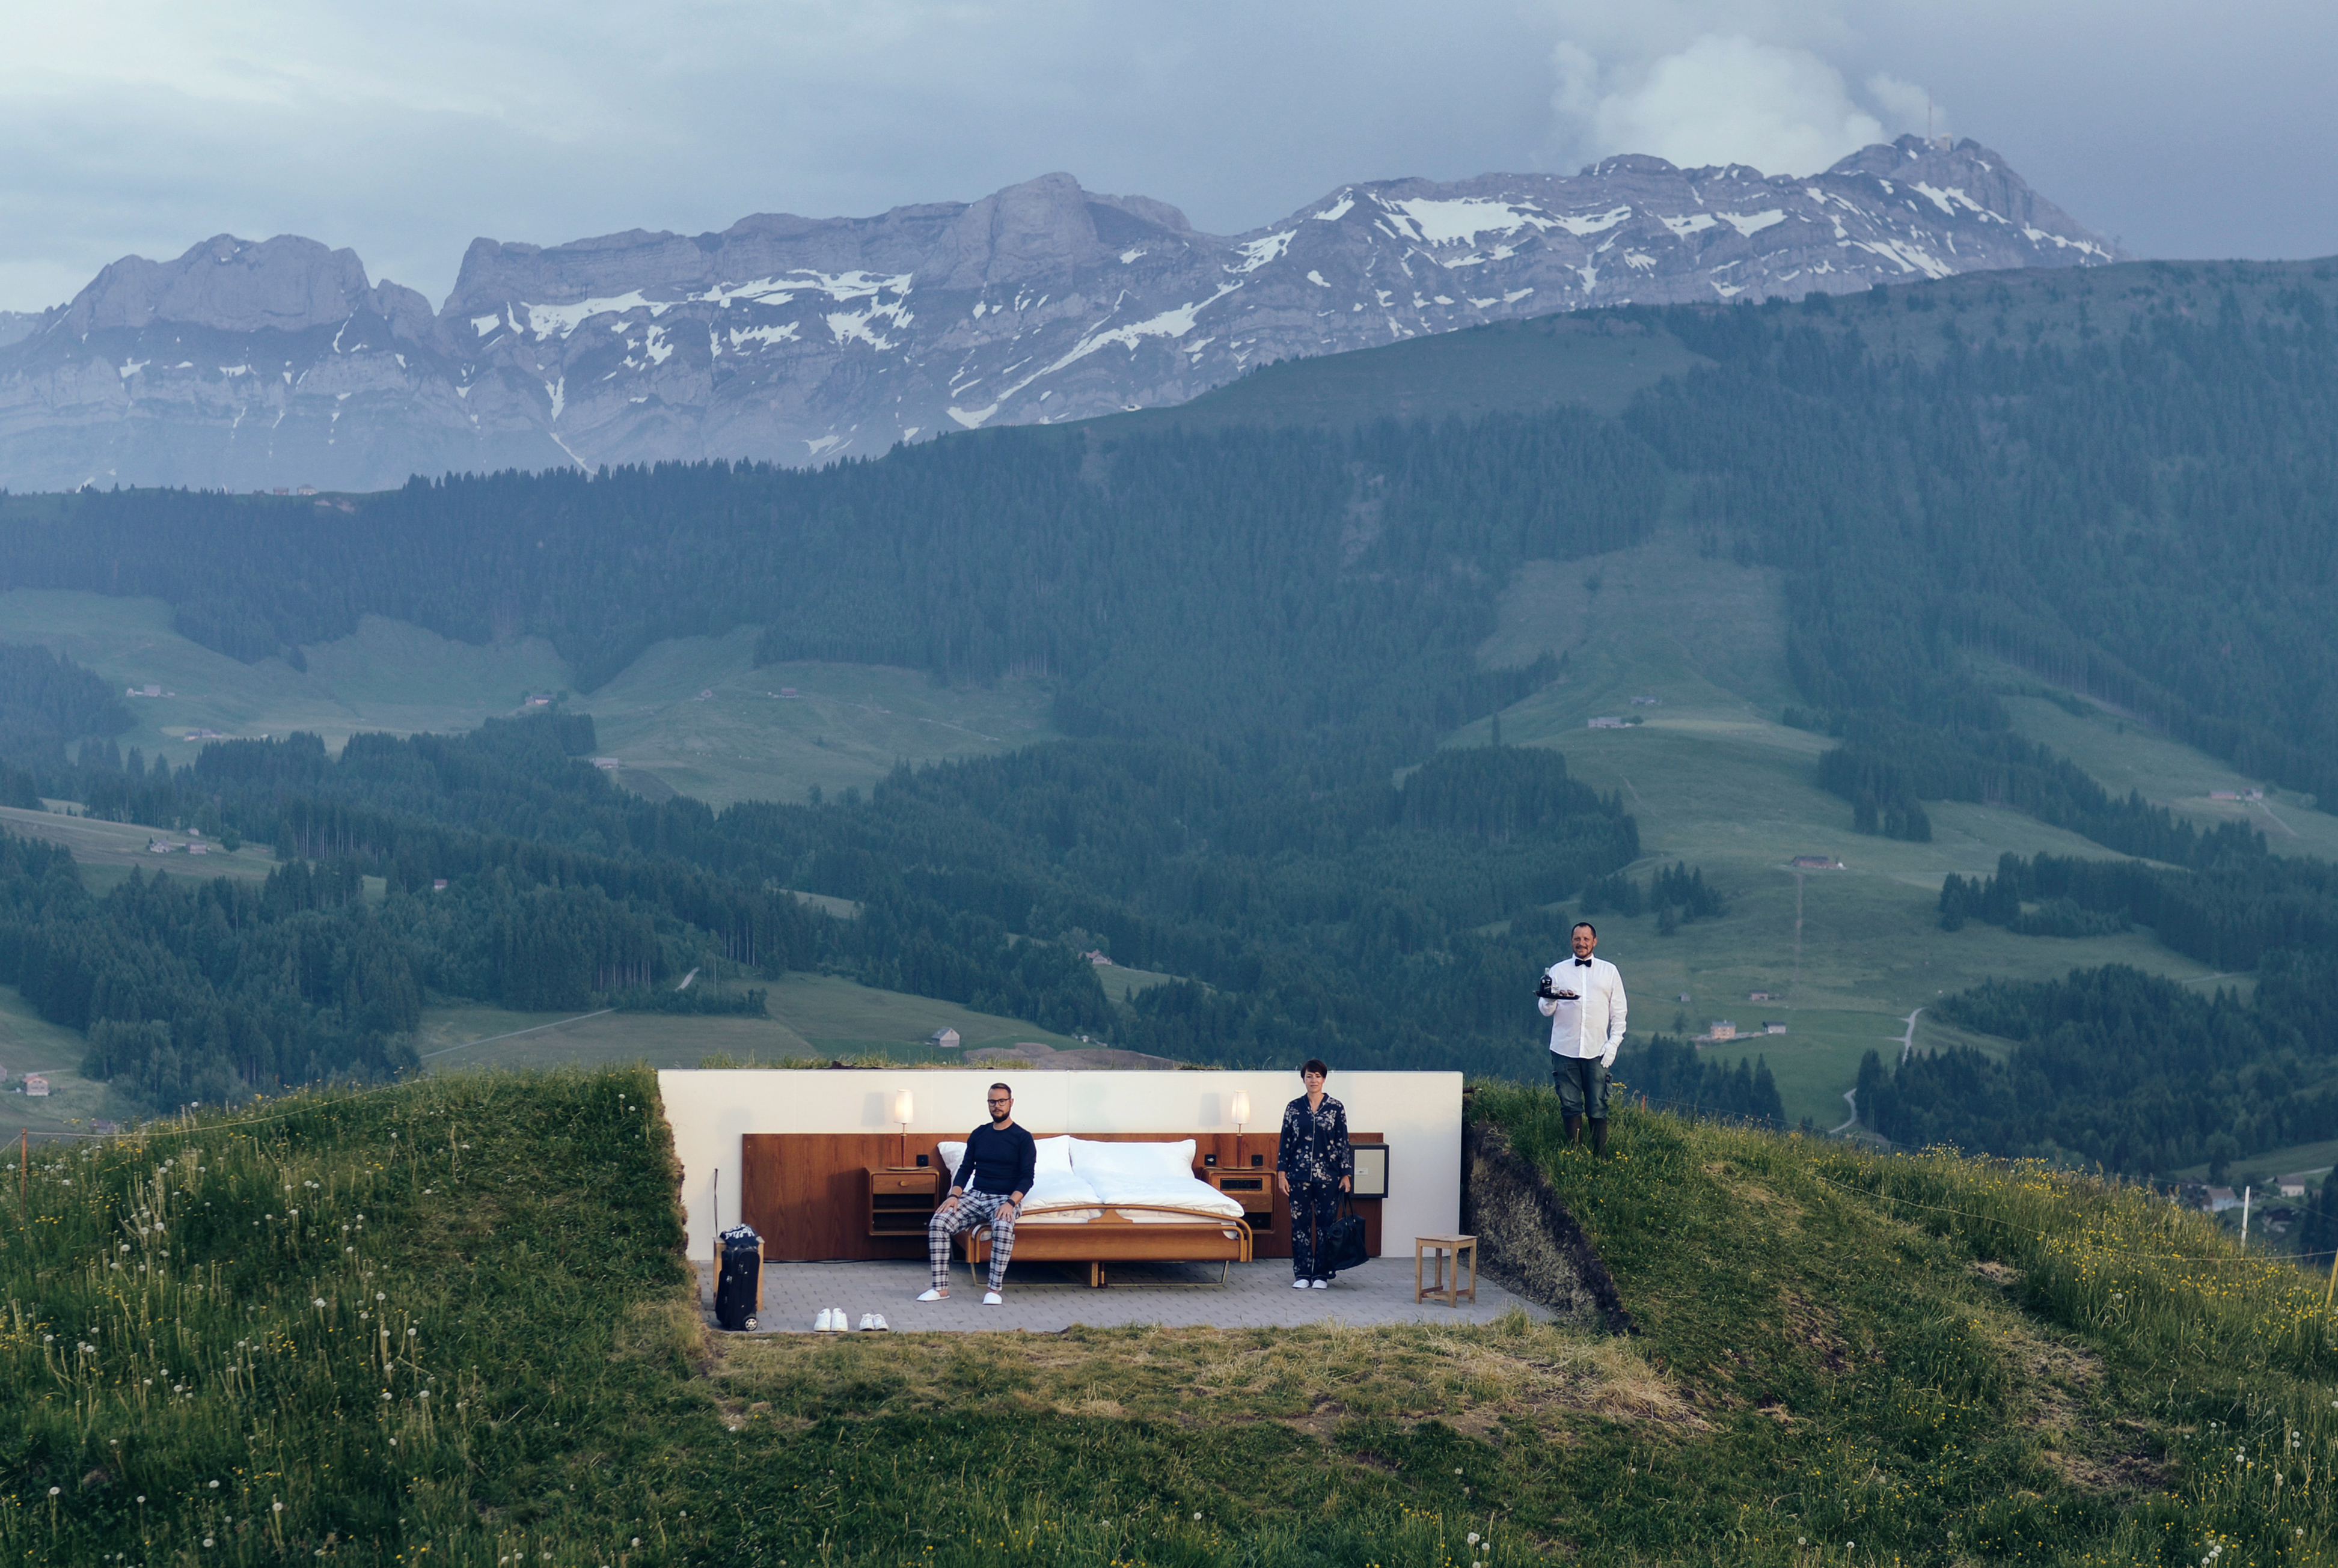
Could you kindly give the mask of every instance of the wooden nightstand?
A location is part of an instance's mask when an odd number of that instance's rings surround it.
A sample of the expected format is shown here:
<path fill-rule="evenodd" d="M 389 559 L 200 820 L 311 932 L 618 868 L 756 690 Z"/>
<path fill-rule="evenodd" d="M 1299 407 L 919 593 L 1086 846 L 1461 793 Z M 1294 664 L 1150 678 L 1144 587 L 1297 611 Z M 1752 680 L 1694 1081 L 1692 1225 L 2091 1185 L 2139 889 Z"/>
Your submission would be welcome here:
<path fill-rule="evenodd" d="M 865 1167 L 863 1171 L 869 1235 L 879 1237 L 922 1236 L 939 1200 L 942 1171 L 935 1168 Z"/>
<path fill-rule="evenodd" d="M 1245 1219 L 1255 1232 L 1272 1232 L 1276 1195 L 1273 1171 L 1257 1168 L 1210 1169 L 1205 1178 L 1215 1190 L 1243 1204 Z"/>

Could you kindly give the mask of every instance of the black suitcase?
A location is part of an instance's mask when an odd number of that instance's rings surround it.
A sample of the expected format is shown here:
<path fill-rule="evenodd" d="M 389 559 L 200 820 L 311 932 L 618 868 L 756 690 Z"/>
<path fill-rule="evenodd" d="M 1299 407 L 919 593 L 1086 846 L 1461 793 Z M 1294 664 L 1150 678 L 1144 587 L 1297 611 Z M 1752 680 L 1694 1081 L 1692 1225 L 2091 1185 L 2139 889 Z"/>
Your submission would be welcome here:
<path fill-rule="evenodd" d="M 720 1262 L 715 1289 L 715 1318 L 718 1327 L 726 1331 L 749 1331 L 758 1327 L 756 1318 L 762 1259 L 760 1236 L 750 1228 L 741 1225 L 722 1233 Z"/>

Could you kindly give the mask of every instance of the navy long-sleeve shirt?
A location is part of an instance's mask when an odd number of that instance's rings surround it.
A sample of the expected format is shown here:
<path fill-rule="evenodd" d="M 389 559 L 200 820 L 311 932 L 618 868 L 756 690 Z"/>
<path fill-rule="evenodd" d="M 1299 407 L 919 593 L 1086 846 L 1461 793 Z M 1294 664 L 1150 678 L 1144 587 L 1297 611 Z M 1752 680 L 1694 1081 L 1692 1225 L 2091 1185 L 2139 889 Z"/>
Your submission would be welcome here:
<path fill-rule="evenodd" d="M 1343 1104 L 1327 1094 L 1319 1107 L 1311 1109 L 1304 1094 L 1288 1103 L 1282 1125 L 1277 1166 L 1292 1182 L 1334 1182 L 1353 1173 L 1352 1152 Z"/>
<path fill-rule="evenodd" d="M 1036 1173 L 1036 1142 L 1031 1133 L 1018 1123 L 1001 1131 L 986 1122 L 971 1132 L 955 1184 L 966 1191 L 997 1194 L 1028 1193 Z"/>

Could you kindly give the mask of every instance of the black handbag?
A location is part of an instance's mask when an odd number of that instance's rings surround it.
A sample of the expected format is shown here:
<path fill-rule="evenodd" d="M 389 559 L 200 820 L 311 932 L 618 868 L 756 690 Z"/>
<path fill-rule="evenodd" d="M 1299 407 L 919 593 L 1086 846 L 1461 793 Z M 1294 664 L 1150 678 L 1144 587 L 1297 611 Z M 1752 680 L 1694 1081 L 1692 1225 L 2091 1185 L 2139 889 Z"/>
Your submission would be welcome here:
<path fill-rule="evenodd" d="M 1370 1260 L 1363 1219 L 1353 1212 L 1352 1200 L 1343 1200 L 1341 1215 L 1324 1228 L 1319 1239 L 1319 1269 L 1327 1273 L 1336 1273 L 1357 1268 Z"/>

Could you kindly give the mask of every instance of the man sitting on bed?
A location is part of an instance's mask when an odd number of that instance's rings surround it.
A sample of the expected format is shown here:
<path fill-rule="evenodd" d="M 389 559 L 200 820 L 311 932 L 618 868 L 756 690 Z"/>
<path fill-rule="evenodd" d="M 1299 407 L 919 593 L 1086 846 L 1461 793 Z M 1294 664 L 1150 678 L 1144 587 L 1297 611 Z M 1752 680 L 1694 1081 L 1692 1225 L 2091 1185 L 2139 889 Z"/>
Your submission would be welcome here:
<path fill-rule="evenodd" d="M 1001 1083 L 991 1084 L 986 1100 L 992 1120 L 970 1132 L 948 1198 L 936 1210 L 928 1227 L 931 1288 L 917 1298 L 923 1303 L 946 1299 L 951 1237 L 989 1224 L 993 1241 L 985 1305 L 1002 1304 L 1001 1287 L 1014 1240 L 1014 1230 L 1019 1206 L 1036 1176 L 1036 1149 L 1032 1134 L 1011 1120 L 1012 1096 L 1008 1086 Z"/>

